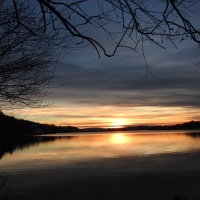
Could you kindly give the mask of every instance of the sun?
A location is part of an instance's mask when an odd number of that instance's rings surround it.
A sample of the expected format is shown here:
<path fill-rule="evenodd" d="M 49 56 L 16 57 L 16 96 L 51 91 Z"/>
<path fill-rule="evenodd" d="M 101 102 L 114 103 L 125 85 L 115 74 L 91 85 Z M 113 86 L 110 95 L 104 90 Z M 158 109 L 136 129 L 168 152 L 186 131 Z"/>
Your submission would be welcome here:
<path fill-rule="evenodd" d="M 123 119 L 115 119 L 113 120 L 112 121 L 112 125 L 111 123 L 112 128 L 122 128 L 125 124 L 125 120 Z"/>

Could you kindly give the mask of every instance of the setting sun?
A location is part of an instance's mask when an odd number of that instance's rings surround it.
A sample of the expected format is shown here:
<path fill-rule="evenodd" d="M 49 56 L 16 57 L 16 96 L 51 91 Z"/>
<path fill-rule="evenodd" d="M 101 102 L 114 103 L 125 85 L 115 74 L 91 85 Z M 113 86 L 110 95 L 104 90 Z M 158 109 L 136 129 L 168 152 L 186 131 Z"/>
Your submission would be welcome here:
<path fill-rule="evenodd" d="M 126 124 L 124 119 L 116 119 L 112 120 L 112 128 L 121 128 Z"/>

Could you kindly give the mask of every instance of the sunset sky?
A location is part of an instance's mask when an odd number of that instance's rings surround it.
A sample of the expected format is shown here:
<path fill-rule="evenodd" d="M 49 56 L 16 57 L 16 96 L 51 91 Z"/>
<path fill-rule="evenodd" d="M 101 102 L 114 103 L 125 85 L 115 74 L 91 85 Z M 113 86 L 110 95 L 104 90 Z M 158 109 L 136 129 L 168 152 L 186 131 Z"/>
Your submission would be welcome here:
<path fill-rule="evenodd" d="M 114 57 L 108 58 L 103 55 L 99 58 L 95 49 L 90 45 L 79 50 L 71 51 L 69 56 L 58 62 L 57 69 L 57 75 L 54 81 L 55 85 L 63 84 L 64 86 L 52 89 L 52 93 L 47 97 L 52 104 L 48 107 L 31 109 L 27 108 L 16 112 L 15 116 L 21 118 L 37 122 L 66 126 L 76 126 L 80 128 L 93 127 L 122 127 L 130 125 L 151 125 L 158 124 L 163 125 L 181 123 L 192 120 L 200 120 L 200 65 L 194 65 L 192 61 L 200 60 L 198 46 L 189 40 L 180 42 L 177 40 L 178 50 L 171 43 L 165 43 L 166 50 L 149 43 L 144 44 L 145 53 L 150 72 L 155 76 L 148 74 L 145 80 L 146 68 L 145 61 L 141 51 L 137 53 L 125 48 L 119 49 Z M 103 37 L 100 33 L 95 32 L 107 49 L 113 49 Z"/>

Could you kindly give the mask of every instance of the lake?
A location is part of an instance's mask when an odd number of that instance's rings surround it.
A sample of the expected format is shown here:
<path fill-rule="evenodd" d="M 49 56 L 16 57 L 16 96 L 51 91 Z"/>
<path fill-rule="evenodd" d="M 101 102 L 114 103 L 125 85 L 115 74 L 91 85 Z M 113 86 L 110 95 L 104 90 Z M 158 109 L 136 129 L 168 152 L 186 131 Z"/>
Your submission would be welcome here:
<path fill-rule="evenodd" d="M 130 131 L 128 132 L 107 132 L 60 134 L 29 137 L 23 136 L 12 147 L 4 146 L 4 150 L 1 150 L 0 171 L 9 176 L 7 180 L 7 187 L 10 191 L 11 195 L 25 194 L 25 200 L 80 200 L 84 199 L 91 200 L 157 200 L 171 200 L 176 194 L 191 199 L 200 199 L 200 132 L 194 131 Z"/>

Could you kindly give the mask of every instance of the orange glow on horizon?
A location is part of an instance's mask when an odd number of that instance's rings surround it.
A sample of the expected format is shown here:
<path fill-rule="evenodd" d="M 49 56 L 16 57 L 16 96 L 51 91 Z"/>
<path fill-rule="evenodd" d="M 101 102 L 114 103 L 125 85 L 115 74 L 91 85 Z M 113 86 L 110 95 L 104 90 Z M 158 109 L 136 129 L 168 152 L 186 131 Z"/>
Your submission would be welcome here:
<path fill-rule="evenodd" d="M 111 128 L 120 128 L 124 127 L 127 123 L 125 119 L 113 119 L 111 123 Z"/>
<path fill-rule="evenodd" d="M 81 129 L 86 128 L 121 128 L 129 126 L 150 125 L 172 125 L 187 122 L 192 120 L 199 121 L 199 110 L 194 108 L 178 107 L 158 107 L 154 106 L 150 107 L 133 107 L 101 106 L 87 106 L 83 105 L 77 106 L 72 103 L 67 105 L 56 103 L 50 107 L 40 108 L 35 108 L 33 109 L 29 108 L 13 113 L 15 117 L 36 122 L 49 124 L 53 124 L 57 126 L 73 126 L 77 127 Z M 6 110 L 4 113 L 10 115 Z"/>

